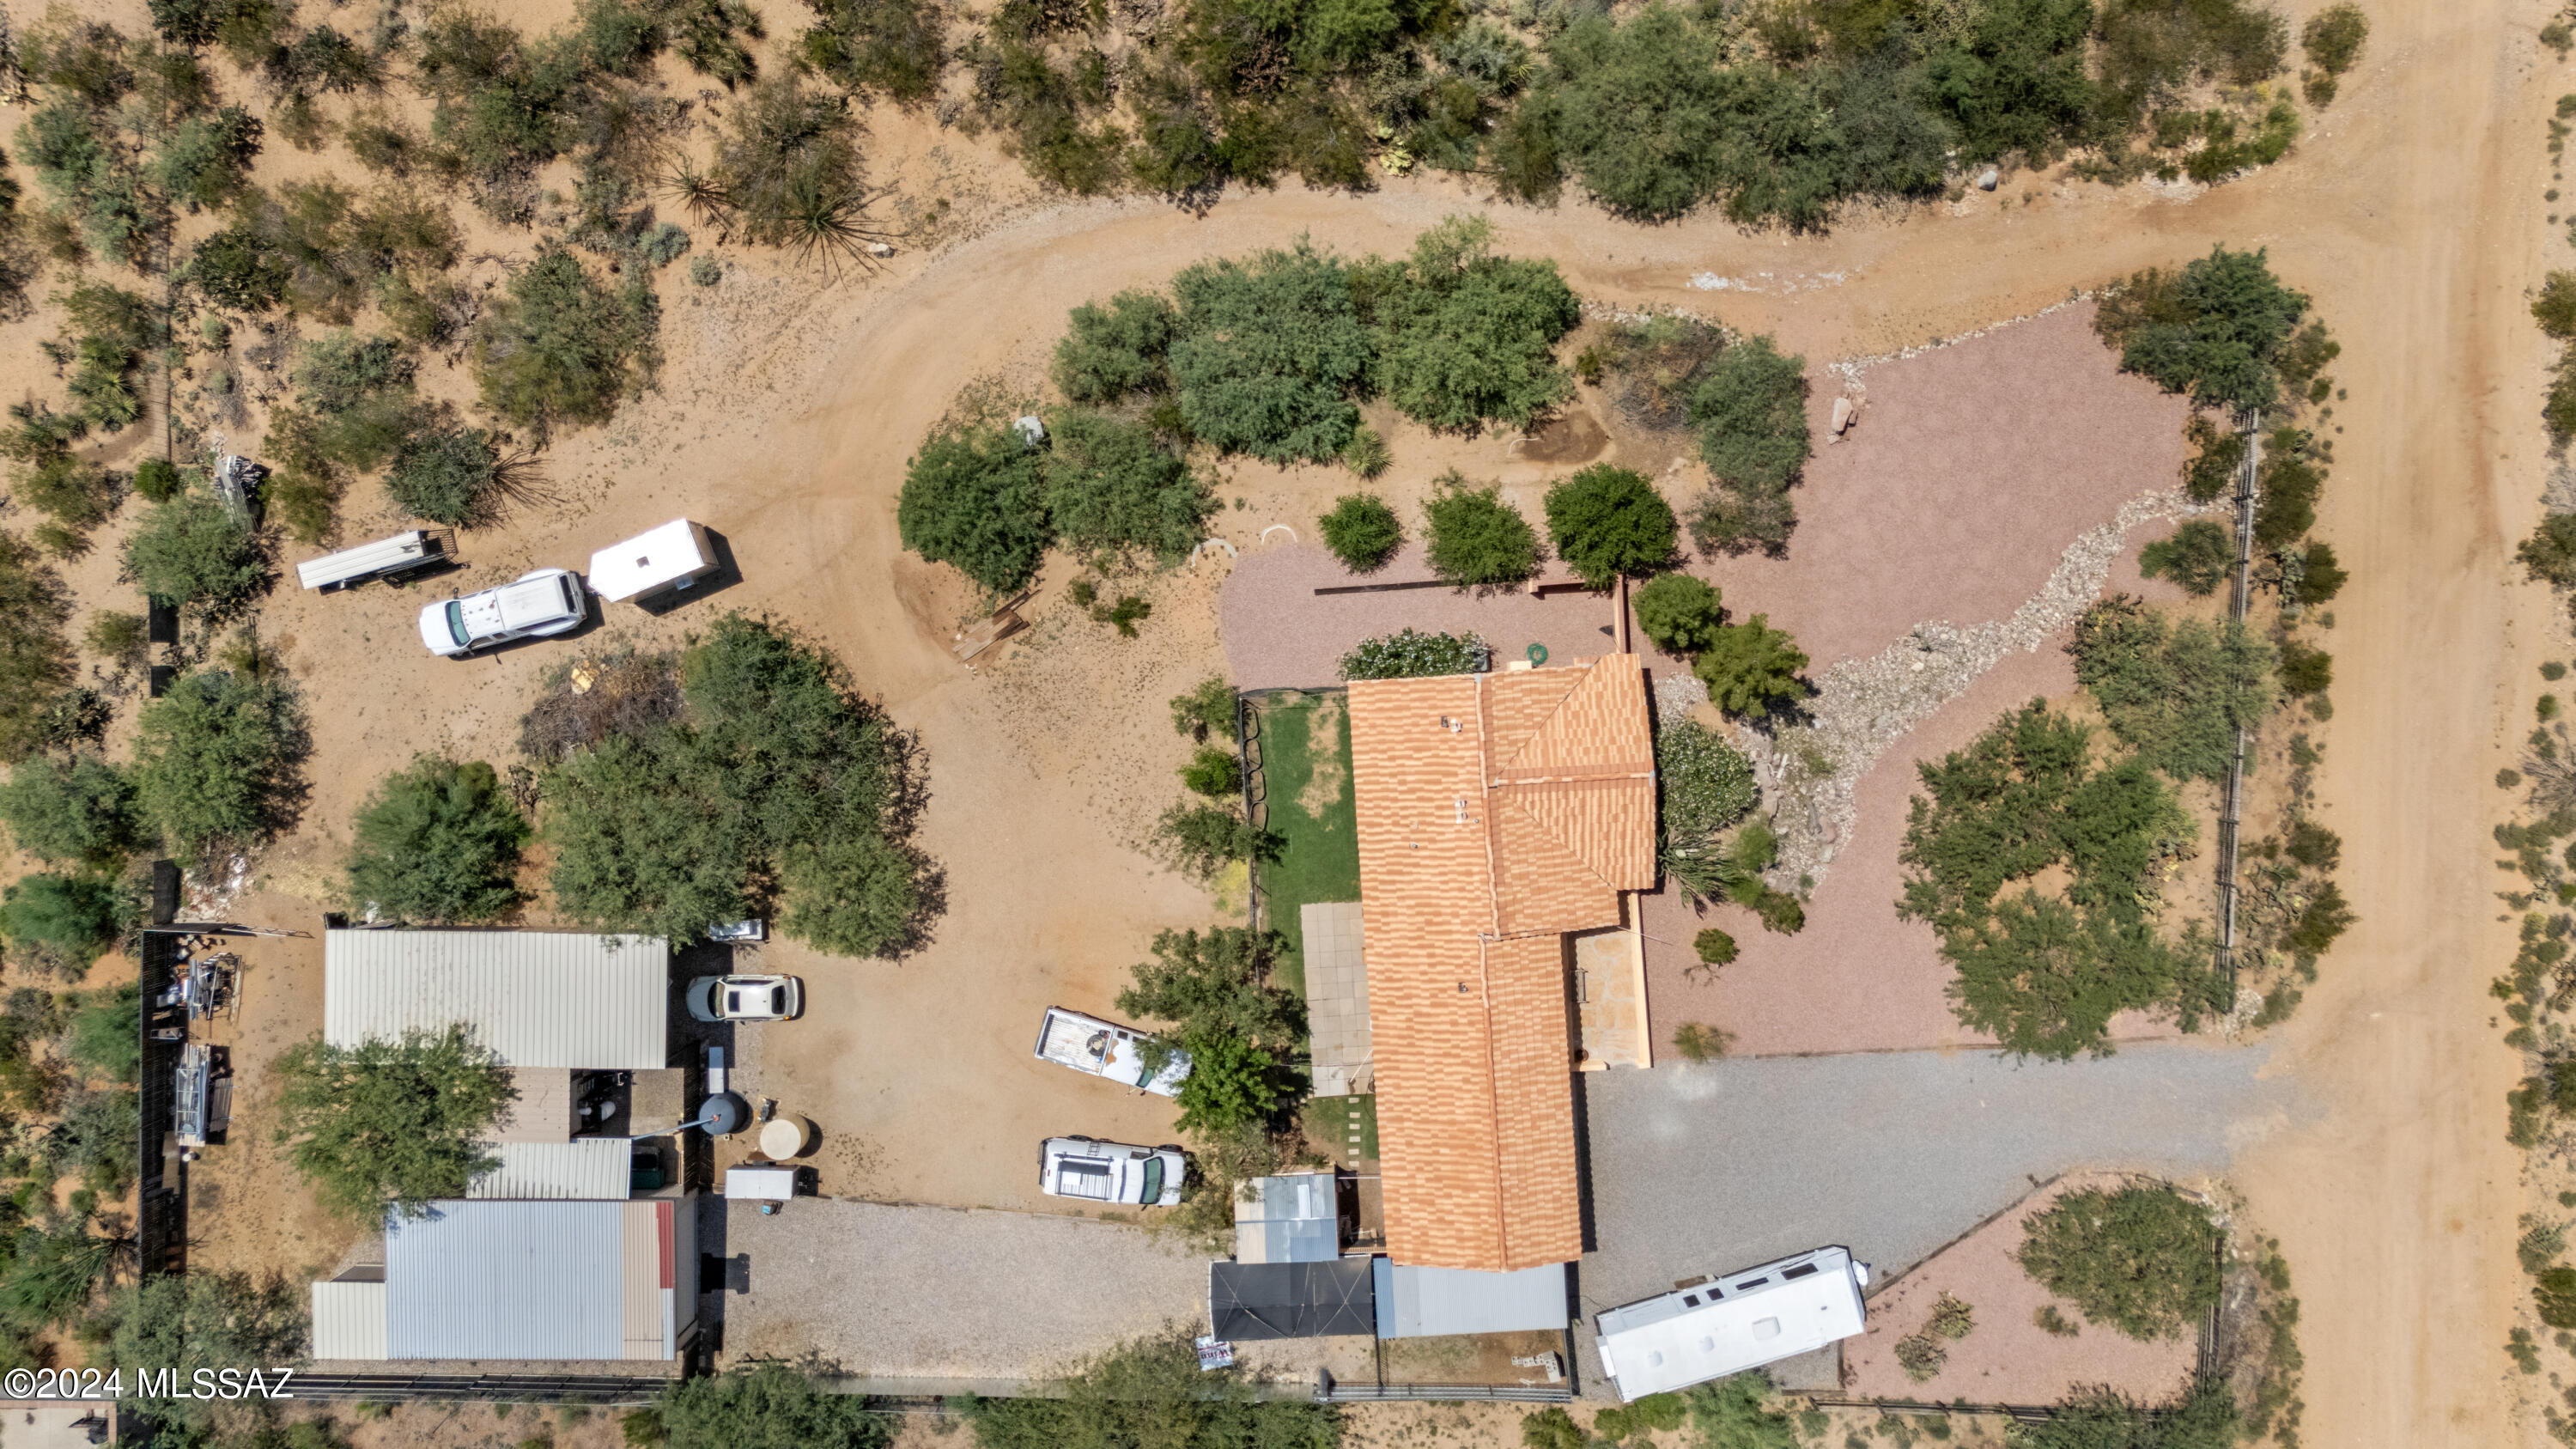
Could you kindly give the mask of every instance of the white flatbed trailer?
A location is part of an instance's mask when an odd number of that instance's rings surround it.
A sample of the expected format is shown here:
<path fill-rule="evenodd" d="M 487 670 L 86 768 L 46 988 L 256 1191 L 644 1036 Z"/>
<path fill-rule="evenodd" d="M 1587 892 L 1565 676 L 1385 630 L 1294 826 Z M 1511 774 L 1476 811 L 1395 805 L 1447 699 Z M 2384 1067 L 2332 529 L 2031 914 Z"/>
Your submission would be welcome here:
<path fill-rule="evenodd" d="M 1046 1010 L 1034 1054 L 1040 1059 L 1167 1097 L 1177 1096 L 1180 1085 L 1191 1069 L 1188 1055 L 1175 1049 L 1151 1080 L 1145 1080 L 1142 1048 L 1152 1035 L 1065 1008 L 1051 1007 Z"/>
<path fill-rule="evenodd" d="M 302 588 L 327 592 L 344 589 L 372 579 L 395 580 L 454 559 L 455 535 L 450 529 L 412 529 L 390 537 L 298 563 L 296 567 Z"/>

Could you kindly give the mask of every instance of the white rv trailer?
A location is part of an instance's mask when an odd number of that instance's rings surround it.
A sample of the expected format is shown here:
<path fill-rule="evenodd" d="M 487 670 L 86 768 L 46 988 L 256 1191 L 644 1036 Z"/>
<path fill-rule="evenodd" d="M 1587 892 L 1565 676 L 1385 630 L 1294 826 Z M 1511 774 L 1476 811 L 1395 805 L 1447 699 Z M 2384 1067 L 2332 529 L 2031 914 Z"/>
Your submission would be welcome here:
<path fill-rule="evenodd" d="M 456 545 L 452 529 L 411 529 L 397 535 L 296 564 L 301 588 L 328 592 L 347 588 L 370 579 L 393 579 L 453 560 Z"/>
<path fill-rule="evenodd" d="M 610 603 L 656 592 L 685 590 L 717 573 L 721 563 L 703 526 L 682 518 L 594 552 L 587 575 L 591 591 Z"/>
<path fill-rule="evenodd" d="M 1598 1314 L 1596 1347 L 1603 1367 L 1625 1402 L 1727 1376 L 1821 1348 L 1865 1331 L 1862 1291 L 1868 1283 L 1868 1266 L 1854 1262 L 1844 1247 L 1816 1249 Z"/>

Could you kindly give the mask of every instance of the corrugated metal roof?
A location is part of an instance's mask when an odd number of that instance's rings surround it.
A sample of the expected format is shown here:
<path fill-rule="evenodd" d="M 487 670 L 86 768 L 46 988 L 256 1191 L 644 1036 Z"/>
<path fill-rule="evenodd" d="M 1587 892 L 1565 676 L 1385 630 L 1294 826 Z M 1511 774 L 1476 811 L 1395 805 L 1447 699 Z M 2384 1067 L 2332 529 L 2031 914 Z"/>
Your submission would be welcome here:
<path fill-rule="evenodd" d="M 321 1360 L 381 1360 L 387 1358 L 387 1283 L 380 1281 L 328 1281 L 312 1283 L 312 1357 Z"/>
<path fill-rule="evenodd" d="M 669 948 L 664 938 L 568 932 L 338 929 L 325 931 L 325 1038 L 334 1045 L 354 1045 L 367 1038 L 396 1039 L 408 1030 L 439 1031 L 461 1021 L 508 1066 L 652 1070 L 667 1065 Z"/>
<path fill-rule="evenodd" d="M 387 1218 L 387 1354 L 391 1358 L 581 1360 L 624 1359 L 626 1219 L 629 1203 L 477 1200 L 438 1202 L 424 1219 Z"/>
<path fill-rule="evenodd" d="M 584 1139 L 557 1143 L 506 1141 L 490 1144 L 490 1151 L 500 1159 L 500 1167 L 475 1179 L 467 1189 L 468 1199 L 623 1200 L 630 1196 L 632 1144 L 619 1139 Z"/>
<path fill-rule="evenodd" d="M 1246 1264 L 1327 1261 L 1340 1257 L 1337 1175 L 1331 1173 L 1300 1173 L 1254 1178 L 1235 1199 L 1235 1260 Z"/>
<path fill-rule="evenodd" d="M 1382 1339 L 1532 1331 L 1561 1331 L 1571 1319 L 1564 1264 L 1549 1264 L 1508 1273 L 1402 1266 L 1382 1256 L 1375 1259 L 1377 1333 Z"/>

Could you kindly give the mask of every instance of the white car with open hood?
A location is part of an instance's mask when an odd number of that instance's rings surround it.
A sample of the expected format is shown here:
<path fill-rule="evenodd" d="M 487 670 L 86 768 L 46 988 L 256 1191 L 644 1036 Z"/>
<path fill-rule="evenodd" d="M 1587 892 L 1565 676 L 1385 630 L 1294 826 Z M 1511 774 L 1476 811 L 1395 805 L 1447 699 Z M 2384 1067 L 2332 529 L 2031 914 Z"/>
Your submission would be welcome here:
<path fill-rule="evenodd" d="M 1041 1191 L 1047 1195 L 1115 1205 L 1170 1206 L 1180 1203 L 1186 1163 L 1179 1148 L 1150 1148 L 1098 1141 L 1084 1137 L 1065 1137 L 1045 1140 L 1041 1150 Z"/>
<path fill-rule="evenodd" d="M 422 640 L 435 655 L 457 657 L 513 640 L 564 633 L 582 624 L 588 617 L 588 597 L 578 573 L 553 566 L 533 571 L 510 583 L 425 607 L 419 617 Z"/>

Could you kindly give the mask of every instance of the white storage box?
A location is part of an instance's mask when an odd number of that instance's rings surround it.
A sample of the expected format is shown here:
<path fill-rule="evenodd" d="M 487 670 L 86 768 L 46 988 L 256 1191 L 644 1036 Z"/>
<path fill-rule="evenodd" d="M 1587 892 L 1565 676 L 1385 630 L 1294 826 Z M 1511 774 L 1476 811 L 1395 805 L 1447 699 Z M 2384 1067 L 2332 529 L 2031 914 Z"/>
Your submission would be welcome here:
<path fill-rule="evenodd" d="M 736 1166 L 728 1169 L 725 1176 L 725 1195 L 730 1198 L 760 1201 L 787 1201 L 795 1195 L 797 1173 L 794 1168 L 779 1166 Z"/>

